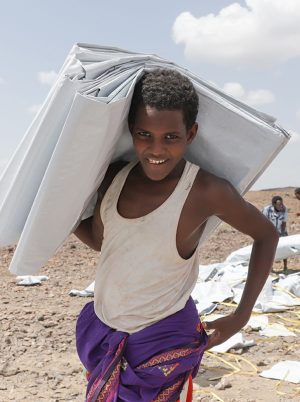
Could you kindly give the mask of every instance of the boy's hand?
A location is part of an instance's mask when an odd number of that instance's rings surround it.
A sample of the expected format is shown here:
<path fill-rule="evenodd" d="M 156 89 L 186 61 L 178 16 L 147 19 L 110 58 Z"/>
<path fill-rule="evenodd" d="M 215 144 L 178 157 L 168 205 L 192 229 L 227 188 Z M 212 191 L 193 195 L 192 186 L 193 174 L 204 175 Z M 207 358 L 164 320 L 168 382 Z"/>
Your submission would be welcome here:
<path fill-rule="evenodd" d="M 239 331 L 248 321 L 240 317 L 234 313 L 229 315 L 215 320 L 210 322 L 203 322 L 203 326 L 206 331 L 213 330 L 213 331 L 208 337 L 208 342 L 205 350 L 209 349 L 224 342 Z"/>

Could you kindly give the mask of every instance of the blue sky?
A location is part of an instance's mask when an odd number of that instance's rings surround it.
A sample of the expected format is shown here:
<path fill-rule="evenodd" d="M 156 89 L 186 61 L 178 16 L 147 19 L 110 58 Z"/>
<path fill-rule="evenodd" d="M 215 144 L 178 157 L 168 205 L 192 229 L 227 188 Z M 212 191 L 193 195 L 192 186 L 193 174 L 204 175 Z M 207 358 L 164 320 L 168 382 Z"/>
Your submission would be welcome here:
<path fill-rule="evenodd" d="M 94 43 L 119 47 L 139 52 L 154 53 L 188 68 L 202 78 L 214 82 L 217 86 L 254 107 L 277 117 L 280 123 L 294 134 L 290 142 L 253 188 L 265 188 L 287 186 L 300 186 L 300 101 L 299 97 L 300 83 L 299 77 L 300 65 L 300 2 L 296 0 L 258 0 L 236 1 L 225 0 L 181 1 L 173 0 L 142 2 L 134 0 L 123 2 L 60 0 L 11 0 L 1 4 L 0 25 L 1 48 L 0 79 L 0 172 L 8 161 L 47 94 L 55 77 L 73 44 L 77 42 Z"/>

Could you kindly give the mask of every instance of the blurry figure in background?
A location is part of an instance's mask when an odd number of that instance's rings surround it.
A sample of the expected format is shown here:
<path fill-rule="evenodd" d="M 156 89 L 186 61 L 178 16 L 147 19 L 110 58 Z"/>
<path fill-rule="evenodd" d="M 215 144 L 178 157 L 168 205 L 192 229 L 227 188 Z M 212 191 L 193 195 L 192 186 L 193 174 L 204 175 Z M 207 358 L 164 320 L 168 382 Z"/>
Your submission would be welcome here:
<path fill-rule="evenodd" d="M 298 189 L 297 187 L 294 191 L 295 196 L 300 202 L 300 186 Z M 298 217 L 300 216 L 300 212 L 297 212 L 296 215 Z"/>
<path fill-rule="evenodd" d="M 262 213 L 267 217 L 269 221 L 271 221 L 276 228 L 278 232 L 280 237 L 288 236 L 287 227 L 288 212 L 286 207 L 283 203 L 282 197 L 278 196 L 274 196 L 272 199 L 272 204 L 267 206 L 263 208 Z M 284 273 L 287 273 L 288 268 L 287 267 L 287 259 L 283 260 L 284 265 L 283 267 Z M 300 188 L 299 191 L 299 198 L 296 196 L 300 200 Z M 296 189 L 295 192 L 296 194 Z"/>

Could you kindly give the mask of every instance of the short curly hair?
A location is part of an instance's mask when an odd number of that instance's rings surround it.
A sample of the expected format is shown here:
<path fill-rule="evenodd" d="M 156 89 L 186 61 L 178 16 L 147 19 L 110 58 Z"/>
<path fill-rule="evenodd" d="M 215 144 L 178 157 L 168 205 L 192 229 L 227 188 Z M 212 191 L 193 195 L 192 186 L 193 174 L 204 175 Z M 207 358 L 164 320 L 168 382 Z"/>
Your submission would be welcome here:
<path fill-rule="evenodd" d="M 156 108 L 158 110 L 182 110 L 184 122 L 187 129 L 191 128 L 195 122 L 197 117 L 199 104 L 198 96 L 194 87 L 190 80 L 175 70 L 167 69 L 156 69 L 145 73 L 135 87 L 128 118 L 129 125 L 134 124 L 137 110 L 140 105 L 148 106 Z"/>

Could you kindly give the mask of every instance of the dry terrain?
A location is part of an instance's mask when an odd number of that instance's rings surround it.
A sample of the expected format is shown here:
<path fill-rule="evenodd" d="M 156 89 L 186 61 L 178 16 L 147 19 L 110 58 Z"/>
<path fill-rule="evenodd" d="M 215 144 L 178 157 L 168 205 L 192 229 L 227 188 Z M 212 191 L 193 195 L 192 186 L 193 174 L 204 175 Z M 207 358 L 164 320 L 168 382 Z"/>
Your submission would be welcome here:
<path fill-rule="evenodd" d="M 88 299 L 68 296 L 71 288 L 84 289 L 93 279 L 98 255 L 71 236 L 58 252 L 39 273 L 49 275 L 49 281 L 36 286 L 26 287 L 16 285 L 14 277 L 7 270 L 14 249 L 7 247 L 0 250 L 1 290 L 0 331 L 1 336 L 0 351 L 0 401 L 28 401 L 33 402 L 84 401 L 85 381 L 82 368 L 76 354 L 74 338 L 74 331 L 77 315 Z M 299 360 L 300 352 L 299 337 L 263 338 L 255 331 L 242 330 L 246 339 L 254 339 L 257 344 L 247 350 L 238 350 L 230 354 L 222 355 L 205 354 L 202 367 L 196 381 L 199 385 L 199 390 L 195 392 L 195 400 L 208 401 L 277 401 L 300 401 L 300 385 L 261 378 L 257 373 L 282 360 Z M 250 243 L 250 239 L 238 233 L 227 225 L 222 224 L 202 249 L 201 256 L 201 263 L 221 262 L 234 250 Z M 300 217 L 296 217 L 296 212 L 300 212 L 300 202 L 295 199 L 291 188 L 247 193 L 246 198 L 259 208 L 268 203 L 273 195 L 281 194 L 289 210 L 289 234 L 300 233 Z M 271 322 L 284 322 L 289 327 L 299 331 L 299 310 L 269 315 Z M 292 272 L 300 268 L 300 257 L 289 259 L 289 267 Z M 227 388 L 223 390 L 217 385 L 224 374 L 232 374 L 226 377 Z M 223 312 L 229 311 L 232 307 L 222 305 L 217 310 Z M 273 270 L 280 270 L 282 264 L 276 263 Z"/>

